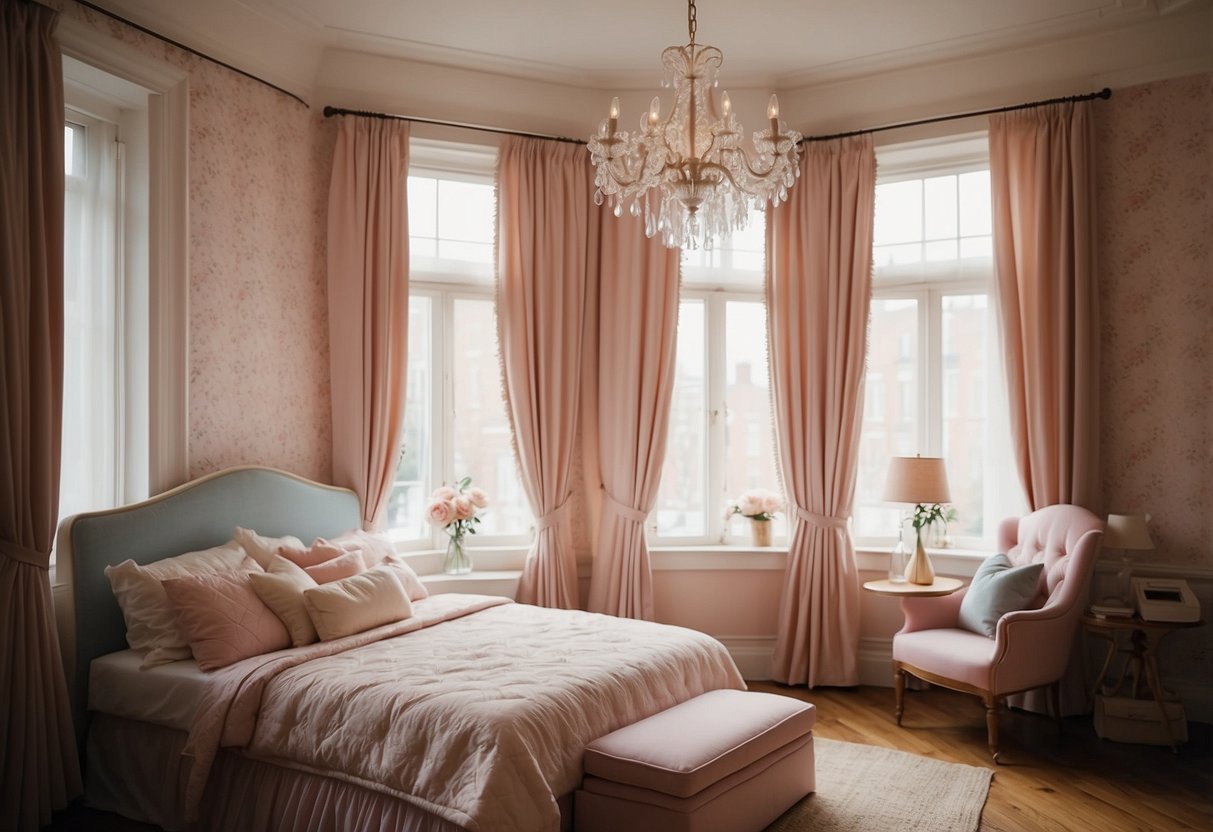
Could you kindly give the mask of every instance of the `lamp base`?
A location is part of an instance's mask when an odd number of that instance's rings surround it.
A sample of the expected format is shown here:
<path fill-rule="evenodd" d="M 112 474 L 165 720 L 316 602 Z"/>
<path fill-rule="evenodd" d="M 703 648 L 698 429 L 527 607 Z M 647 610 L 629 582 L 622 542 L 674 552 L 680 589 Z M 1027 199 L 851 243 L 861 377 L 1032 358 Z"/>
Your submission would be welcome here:
<path fill-rule="evenodd" d="M 929 585 L 934 582 L 935 574 L 922 542 L 921 534 L 918 534 L 915 549 L 905 570 L 906 582 L 918 585 Z"/>

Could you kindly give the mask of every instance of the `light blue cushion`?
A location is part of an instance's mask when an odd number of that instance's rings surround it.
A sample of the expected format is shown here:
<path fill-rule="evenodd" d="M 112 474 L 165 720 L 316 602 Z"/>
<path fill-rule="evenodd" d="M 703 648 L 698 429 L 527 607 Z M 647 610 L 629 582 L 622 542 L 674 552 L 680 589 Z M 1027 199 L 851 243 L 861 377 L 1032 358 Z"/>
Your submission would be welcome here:
<path fill-rule="evenodd" d="M 959 627 L 993 638 L 998 620 L 1006 613 L 1028 608 L 1037 595 L 1039 579 L 1044 563 L 1036 563 L 1013 567 L 1005 554 L 996 554 L 983 561 L 962 601 L 959 613 Z"/>

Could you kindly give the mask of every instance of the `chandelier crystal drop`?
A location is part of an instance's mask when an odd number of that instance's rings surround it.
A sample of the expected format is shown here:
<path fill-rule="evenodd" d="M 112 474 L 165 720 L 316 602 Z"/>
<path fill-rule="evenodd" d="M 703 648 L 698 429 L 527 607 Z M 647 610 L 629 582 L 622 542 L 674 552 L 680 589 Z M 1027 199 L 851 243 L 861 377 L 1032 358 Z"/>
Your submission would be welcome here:
<path fill-rule="evenodd" d="M 767 111 L 769 127 L 752 135 L 754 154 L 742 147 L 743 128 L 733 114 L 728 93 L 723 91 L 718 104 L 713 92 L 723 57 L 720 49 L 696 43 L 696 0 L 688 0 L 688 45 L 667 47 L 661 55 L 665 72 L 662 86 L 673 88 L 673 107 L 663 119 L 660 98 L 655 96 L 635 133 L 618 129 L 619 99 L 613 99 L 609 113 L 587 144 L 596 170 L 596 204 L 608 203 L 617 217 L 626 209 L 634 216 L 644 215 L 646 234 L 651 237 L 660 232 L 667 247 L 711 249 L 715 242 L 746 226 L 750 204 L 759 209 L 768 201 L 778 206 L 800 174 L 798 163 L 800 134 L 780 122 L 777 96 L 771 95 Z"/>

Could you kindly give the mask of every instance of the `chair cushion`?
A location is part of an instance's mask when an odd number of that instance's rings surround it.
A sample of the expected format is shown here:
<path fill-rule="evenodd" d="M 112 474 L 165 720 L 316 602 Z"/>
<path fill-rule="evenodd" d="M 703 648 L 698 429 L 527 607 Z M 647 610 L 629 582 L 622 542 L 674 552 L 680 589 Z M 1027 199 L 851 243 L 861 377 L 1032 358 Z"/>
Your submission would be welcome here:
<path fill-rule="evenodd" d="M 816 719 L 815 706 L 781 695 L 716 689 L 593 741 L 585 750 L 585 773 L 615 782 L 653 790 L 680 798 L 689 797 L 811 732 Z"/>
<path fill-rule="evenodd" d="M 991 671 L 997 642 L 984 636 L 963 629 L 933 629 L 896 634 L 893 641 L 893 659 L 926 670 L 943 677 L 965 683 L 984 690 L 989 690 L 991 686 Z"/>
<path fill-rule="evenodd" d="M 993 638 L 998 621 L 1005 613 L 1028 608 L 1036 597 L 1043 563 L 1030 563 L 1013 567 L 1006 554 L 996 554 L 986 559 L 979 567 L 964 597 L 959 612 L 958 623 L 961 628 Z"/>

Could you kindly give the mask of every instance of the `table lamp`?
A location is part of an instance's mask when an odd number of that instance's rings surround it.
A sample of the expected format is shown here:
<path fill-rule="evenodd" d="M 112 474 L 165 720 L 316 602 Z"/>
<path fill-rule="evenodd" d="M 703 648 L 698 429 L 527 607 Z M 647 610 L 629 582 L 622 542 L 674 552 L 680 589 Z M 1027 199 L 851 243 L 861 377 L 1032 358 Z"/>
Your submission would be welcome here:
<path fill-rule="evenodd" d="M 920 585 L 931 585 L 934 580 L 934 572 L 922 542 L 923 527 L 936 517 L 942 516 L 941 504 L 950 502 L 950 495 L 945 464 L 943 458 L 915 456 L 911 457 L 895 457 L 891 459 L 883 499 L 889 502 L 915 504 L 916 546 L 905 571 L 906 581 Z"/>
<path fill-rule="evenodd" d="M 1131 602 L 1130 591 L 1132 572 L 1132 559 L 1126 554 L 1130 551 L 1143 551 L 1155 549 L 1147 528 L 1150 518 L 1150 514 L 1110 514 L 1107 518 L 1103 544 L 1104 549 L 1120 549 L 1122 553 L 1122 566 L 1117 575 L 1117 589 L 1123 602 Z"/>

